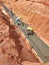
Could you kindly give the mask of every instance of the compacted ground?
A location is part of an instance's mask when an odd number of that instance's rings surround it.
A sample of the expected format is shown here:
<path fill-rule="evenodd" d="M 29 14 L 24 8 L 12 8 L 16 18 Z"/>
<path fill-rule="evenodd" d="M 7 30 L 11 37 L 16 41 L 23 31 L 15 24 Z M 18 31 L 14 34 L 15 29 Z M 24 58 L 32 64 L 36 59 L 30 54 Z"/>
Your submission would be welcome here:
<path fill-rule="evenodd" d="M 35 32 L 36 34 L 37 32 L 37 34 L 45 43 L 49 45 L 49 0 L 11 0 L 13 1 L 9 0 L 3 0 L 4 4 L 5 4 L 11 9 L 12 7 L 12 11 L 18 16 L 21 17 L 23 21 L 31 26 Z"/>
<path fill-rule="evenodd" d="M 23 39 L 21 38 L 21 35 L 19 34 L 19 30 L 17 29 L 18 27 L 15 26 L 15 25 L 10 22 L 10 18 L 6 16 L 5 14 L 2 13 L 2 11 L 0 10 L 0 65 L 25 65 L 31 63 L 31 64 L 33 63 L 36 62 L 36 63 L 39 63 L 39 60 L 34 56 L 34 54 L 31 52 L 31 50 L 28 50 L 26 45 Z M 25 64 L 25 63 L 27 63 Z M 18 30 L 18 31 L 17 30 Z M 21 33 L 21 32 L 20 33 Z"/>

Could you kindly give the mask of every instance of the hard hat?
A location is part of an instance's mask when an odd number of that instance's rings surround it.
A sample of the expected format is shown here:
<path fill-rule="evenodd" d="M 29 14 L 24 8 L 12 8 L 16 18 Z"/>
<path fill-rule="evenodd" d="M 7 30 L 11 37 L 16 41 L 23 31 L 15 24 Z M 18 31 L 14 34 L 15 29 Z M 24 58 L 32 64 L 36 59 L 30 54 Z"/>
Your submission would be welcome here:
<path fill-rule="evenodd" d="M 32 30 L 30 31 L 34 30 L 30 27 L 27 27 L 27 30 Z"/>

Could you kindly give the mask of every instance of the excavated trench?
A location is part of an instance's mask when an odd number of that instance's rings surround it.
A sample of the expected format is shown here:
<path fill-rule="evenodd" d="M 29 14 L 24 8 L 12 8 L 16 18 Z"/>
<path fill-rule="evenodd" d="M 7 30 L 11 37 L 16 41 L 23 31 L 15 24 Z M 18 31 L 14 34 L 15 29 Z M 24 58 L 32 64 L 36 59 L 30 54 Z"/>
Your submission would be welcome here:
<path fill-rule="evenodd" d="M 18 30 L 18 27 L 17 27 L 13 24 L 14 25 L 10 24 L 10 18 L 8 17 L 4 14 L 3 14 L 1 10 L 0 11 L 0 64 L 3 65 L 3 64 L 8 65 L 22 65 L 24 64 L 20 64 L 25 61 L 31 62 L 35 62 L 39 63 L 39 61 L 35 56 L 33 52 L 32 54 L 32 51 L 27 49 L 26 43 L 25 43 L 23 38 L 22 38 L 20 34 L 22 32 Z M 14 31 L 17 30 L 19 31 Z"/>

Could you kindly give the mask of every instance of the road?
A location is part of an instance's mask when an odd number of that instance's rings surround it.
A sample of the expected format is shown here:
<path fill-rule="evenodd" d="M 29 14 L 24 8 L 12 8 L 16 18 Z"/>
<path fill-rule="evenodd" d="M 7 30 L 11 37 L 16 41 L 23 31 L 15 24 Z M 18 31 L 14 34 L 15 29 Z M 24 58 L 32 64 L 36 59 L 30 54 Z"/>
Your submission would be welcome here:
<path fill-rule="evenodd" d="M 33 35 L 29 35 L 28 37 L 27 32 L 27 28 L 28 26 L 19 19 L 17 20 L 18 17 L 10 10 L 4 5 L 2 3 L 2 6 L 9 15 L 13 20 L 15 24 L 16 25 L 17 25 L 24 34 L 26 38 L 27 38 L 30 43 L 31 47 L 33 47 L 33 48 L 37 54 L 44 63 L 49 62 L 49 47 L 36 35 L 33 31 Z M 18 25 L 18 23 L 21 23 L 21 25 Z M 22 26 L 22 24 L 23 24 L 23 25 Z"/>

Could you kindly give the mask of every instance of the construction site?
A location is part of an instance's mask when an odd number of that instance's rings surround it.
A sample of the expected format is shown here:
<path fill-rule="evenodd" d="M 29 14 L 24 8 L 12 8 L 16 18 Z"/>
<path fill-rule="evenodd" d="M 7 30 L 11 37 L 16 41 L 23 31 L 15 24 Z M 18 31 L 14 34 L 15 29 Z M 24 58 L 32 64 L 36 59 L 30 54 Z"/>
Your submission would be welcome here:
<path fill-rule="evenodd" d="M 0 0 L 0 65 L 49 65 L 49 0 Z"/>

